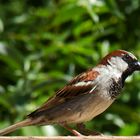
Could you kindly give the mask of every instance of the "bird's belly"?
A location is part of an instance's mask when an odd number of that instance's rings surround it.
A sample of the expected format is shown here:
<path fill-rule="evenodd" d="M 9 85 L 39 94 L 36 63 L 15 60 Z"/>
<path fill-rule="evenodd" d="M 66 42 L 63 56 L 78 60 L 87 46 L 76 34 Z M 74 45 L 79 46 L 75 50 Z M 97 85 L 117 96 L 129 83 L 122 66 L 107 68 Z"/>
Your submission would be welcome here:
<path fill-rule="evenodd" d="M 85 104 L 85 108 L 88 108 L 86 109 L 82 112 L 81 113 L 79 116 L 79 119 L 77 119 L 77 123 L 84 122 L 88 121 L 92 119 L 103 112 L 112 104 L 113 100 L 105 100 L 101 98 L 99 99 L 98 97 L 98 100 L 91 103 L 87 104 L 87 107 Z"/>
<path fill-rule="evenodd" d="M 83 95 L 82 98 L 76 99 L 68 103 L 63 106 L 64 105 L 59 106 L 53 110 L 50 110 L 53 112 L 49 112 L 48 117 L 50 123 L 68 123 L 66 124 L 78 123 L 85 122 L 90 120 L 104 111 L 111 105 L 114 100 L 108 100 L 104 98 L 97 95 Z"/>
<path fill-rule="evenodd" d="M 74 123 L 79 123 L 88 121 L 92 119 L 103 112 L 112 104 L 114 100 L 106 100 L 100 97 L 94 97 L 93 101 L 92 99 L 88 101 L 88 104 L 85 104 L 79 113 L 78 111 L 77 114 L 73 114 L 73 119 L 72 119 Z M 95 99 L 96 98 L 98 99 Z"/>

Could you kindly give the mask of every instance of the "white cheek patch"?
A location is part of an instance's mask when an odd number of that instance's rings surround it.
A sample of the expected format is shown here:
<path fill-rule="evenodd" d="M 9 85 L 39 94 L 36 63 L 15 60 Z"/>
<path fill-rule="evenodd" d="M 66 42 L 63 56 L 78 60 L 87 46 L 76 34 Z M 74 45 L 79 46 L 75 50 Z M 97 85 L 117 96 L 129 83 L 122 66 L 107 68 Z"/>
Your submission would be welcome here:
<path fill-rule="evenodd" d="M 126 63 L 122 58 L 118 57 L 112 57 L 108 62 L 113 68 L 117 69 L 121 72 L 124 72 L 128 67 L 127 61 Z"/>

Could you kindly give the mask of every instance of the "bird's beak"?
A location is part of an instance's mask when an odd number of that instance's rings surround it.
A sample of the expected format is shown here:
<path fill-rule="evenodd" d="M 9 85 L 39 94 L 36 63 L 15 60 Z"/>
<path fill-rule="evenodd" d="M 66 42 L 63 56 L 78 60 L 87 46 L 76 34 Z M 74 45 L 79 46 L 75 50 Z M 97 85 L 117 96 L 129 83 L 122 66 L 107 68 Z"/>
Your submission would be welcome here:
<path fill-rule="evenodd" d="M 136 70 L 140 71 L 140 62 L 139 61 L 135 61 L 137 62 L 134 62 L 134 66 L 135 70 Z"/>

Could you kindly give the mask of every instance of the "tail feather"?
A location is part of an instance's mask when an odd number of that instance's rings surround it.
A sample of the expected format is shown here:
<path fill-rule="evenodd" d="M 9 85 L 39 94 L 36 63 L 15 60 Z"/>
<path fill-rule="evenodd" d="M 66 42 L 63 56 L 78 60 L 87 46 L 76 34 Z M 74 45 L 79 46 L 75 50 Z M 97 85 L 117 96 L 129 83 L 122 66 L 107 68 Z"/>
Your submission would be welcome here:
<path fill-rule="evenodd" d="M 19 128 L 31 125 L 32 123 L 31 119 L 28 118 L 28 119 L 22 121 L 8 127 L 1 130 L 0 131 L 0 136 L 5 135 L 16 130 L 16 129 L 20 129 Z"/>

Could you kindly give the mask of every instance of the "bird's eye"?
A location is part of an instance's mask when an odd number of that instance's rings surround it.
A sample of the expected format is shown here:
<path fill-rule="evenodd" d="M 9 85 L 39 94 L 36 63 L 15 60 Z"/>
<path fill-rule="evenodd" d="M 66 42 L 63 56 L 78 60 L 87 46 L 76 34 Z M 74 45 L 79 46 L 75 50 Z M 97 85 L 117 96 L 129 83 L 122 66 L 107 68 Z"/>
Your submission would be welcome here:
<path fill-rule="evenodd" d="M 127 54 L 126 53 L 123 57 L 123 61 L 124 59 L 127 63 L 128 62 L 132 61 L 132 58 Z"/>
<path fill-rule="evenodd" d="M 125 56 L 126 59 L 129 59 L 130 57 L 127 53 Z"/>
<path fill-rule="evenodd" d="M 135 61 L 136 61 L 136 59 L 133 55 L 131 56 L 130 54 L 126 54 L 123 56 L 123 60 L 127 62 L 129 64 Z"/>

